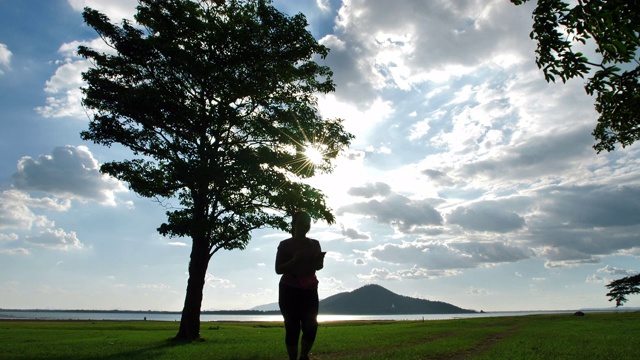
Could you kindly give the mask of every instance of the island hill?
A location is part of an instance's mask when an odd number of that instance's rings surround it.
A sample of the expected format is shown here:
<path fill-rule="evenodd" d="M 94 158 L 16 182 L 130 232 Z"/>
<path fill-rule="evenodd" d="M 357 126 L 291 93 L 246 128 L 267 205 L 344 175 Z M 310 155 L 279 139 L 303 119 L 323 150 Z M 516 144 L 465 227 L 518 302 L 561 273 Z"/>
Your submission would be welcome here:
<path fill-rule="evenodd" d="M 320 302 L 320 313 L 326 314 L 371 315 L 417 314 L 447 314 L 472 313 L 476 311 L 464 309 L 444 302 L 413 298 L 406 296 L 396 294 L 379 285 L 370 284 L 350 292 L 344 292 L 328 297 Z"/>
<path fill-rule="evenodd" d="M 391 315 L 414 314 L 449 314 L 472 313 L 477 311 L 464 309 L 444 302 L 425 300 L 396 294 L 379 285 L 370 284 L 349 292 L 345 292 L 334 295 L 320 301 L 320 314 L 347 315 Z M 279 310 L 273 310 L 278 304 L 270 304 L 257 307 L 252 310 L 240 311 L 203 311 L 202 314 L 280 314 Z"/>

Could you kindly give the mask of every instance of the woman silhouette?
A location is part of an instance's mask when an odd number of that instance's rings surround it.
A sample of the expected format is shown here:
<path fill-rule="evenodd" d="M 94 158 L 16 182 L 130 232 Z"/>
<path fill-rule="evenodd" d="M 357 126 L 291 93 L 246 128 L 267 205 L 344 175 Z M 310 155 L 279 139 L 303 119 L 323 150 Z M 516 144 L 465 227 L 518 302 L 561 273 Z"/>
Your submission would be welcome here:
<path fill-rule="evenodd" d="M 316 337 L 318 324 L 317 319 L 319 302 L 317 289 L 318 281 L 315 272 L 323 268 L 324 257 L 326 253 L 321 251 L 319 241 L 305 237 L 311 226 L 311 218 L 307 212 L 298 212 L 292 216 L 292 238 L 281 241 L 278 247 L 275 266 L 276 274 L 282 274 L 279 285 L 279 307 L 284 318 L 285 330 L 285 342 L 289 359 L 297 360 L 298 342 L 302 330 L 300 360 L 307 359 Z"/>

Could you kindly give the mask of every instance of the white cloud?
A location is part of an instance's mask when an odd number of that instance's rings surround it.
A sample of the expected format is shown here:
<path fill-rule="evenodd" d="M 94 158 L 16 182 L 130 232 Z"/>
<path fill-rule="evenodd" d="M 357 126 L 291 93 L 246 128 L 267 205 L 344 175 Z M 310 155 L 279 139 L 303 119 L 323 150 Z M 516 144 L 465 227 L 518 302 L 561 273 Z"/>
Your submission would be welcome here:
<path fill-rule="evenodd" d="M 465 291 L 466 294 L 474 296 L 487 295 L 491 294 L 490 293 L 489 291 L 482 289 L 478 289 L 471 287 Z"/>
<path fill-rule="evenodd" d="M 331 10 L 331 5 L 330 0 L 316 0 L 317 7 L 322 11 L 325 12 L 327 12 Z"/>
<path fill-rule="evenodd" d="M 397 275 L 402 279 L 433 279 L 442 277 L 453 276 L 459 275 L 461 272 L 457 270 L 453 269 L 438 269 L 434 270 L 415 266 L 411 268 L 404 270 L 398 270 Z"/>
<path fill-rule="evenodd" d="M 185 247 L 189 245 L 188 244 L 184 242 L 169 242 L 168 245 L 173 246 L 181 247 Z"/>
<path fill-rule="evenodd" d="M 46 82 L 45 91 L 53 96 L 47 97 L 45 106 L 35 108 L 43 117 L 62 117 L 87 118 L 87 114 L 84 110 L 81 104 L 82 98 L 82 94 L 80 89 L 84 84 L 81 76 L 84 71 L 88 70 L 90 66 L 90 62 L 86 60 L 82 60 L 74 61 L 68 60 L 65 64 L 58 68 L 53 76 Z"/>
<path fill-rule="evenodd" d="M 381 268 L 373 268 L 369 274 L 357 274 L 357 277 L 361 280 L 365 282 L 385 281 L 388 280 L 400 280 L 401 277 L 391 272 L 385 268 L 379 269 Z"/>
<path fill-rule="evenodd" d="M 497 1 L 489 2 L 450 2 L 436 1 L 413 3 L 409 6 L 399 6 L 395 3 L 381 0 L 345 0 L 339 11 L 334 34 L 325 37 L 321 42 L 333 49 L 328 61 L 336 75 L 337 95 L 360 104 L 369 104 L 375 96 L 373 89 L 396 87 L 407 92 L 416 84 L 428 81 L 441 81 L 473 71 L 474 67 L 484 65 L 495 66 L 494 58 L 501 59 L 497 62 L 504 67 L 527 60 L 532 44 L 516 37 L 517 29 L 522 29 L 524 34 L 531 21 L 525 13 L 515 12 L 511 4 Z"/>
<path fill-rule="evenodd" d="M 637 275 L 639 271 L 633 270 L 629 270 L 608 265 L 606 265 L 606 266 L 597 270 L 598 273 L 603 273 L 611 275 L 614 275 L 622 277 Z"/>
<path fill-rule="evenodd" d="M 14 241 L 19 239 L 17 238 L 19 238 L 17 234 L 13 233 L 6 234 L 0 233 L 0 241 Z"/>
<path fill-rule="evenodd" d="M 324 277 L 320 278 L 319 285 L 319 292 L 326 292 L 335 293 L 339 292 L 350 291 L 345 285 L 343 281 L 334 277 Z"/>
<path fill-rule="evenodd" d="M 15 229 L 28 230 L 34 227 L 52 227 L 54 223 L 45 216 L 35 214 L 31 209 L 42 209 L 50 211 L 66 211 L 70 208 L 71 204 L 69 200 L 61 200 L 44 197 L 42 198 L 33 198 L 27 193 L 16 190 L 6 190 L 0 194 L 0 229 Z"/>
<path fill-rule="evenodd" d="M 62 229 L 56 228 L 54 221 L 48 219 L 46 215 L 38 215 L 34 211 L 58 212 L 70 210 L 71 204 L 69 199 L 61 200 L 47 197 L 33 198 L 28 193 L 17 190 L 6 190 L 0 194 L 0 229 L 13 229 L 26 234 L 23 238 L 26 244 L 41 246 L 50 249 L 61 250 L 78 249 L 84 247 L 74 231 L 66 232 Z M 0 240 L 19 241 L 19 237 L 16 233 L 0 234 Z M 14 249 L 18 254 L 29 253 L 29 249 Z"/>
<path fill-rule="evenodd" d="M 141 289 L 145 289 L 157 291 L 162 291 L 170 289 L 170 286 L 165 284 L 160 283 L 156 284 L 146 284 L 142 283 L 144 284 L 140 284 L 136 286 Z"/>
<path fill-rule="evenodd" d="M 357 277 L 362 281 L 366 282 L 389 281 L 411 280 L 430 279 L 434 279 L 442 277 L 455 276 L 460 274 L 460 271 L 453 269 L 428 269 L 414 265 L 412 268 L 394 271 L 390 271 L 385 268 L 380 269 L 376 268 L 372 269 L 369 274 L 358 274 Z"/>
<path fill-rule="evenodd" d="M 226 289 L 231 288 L 235 288 L 236 286 L 237 285 L 233 284 L 231 280 L 222 278 L 219 278 L 211 274 L 207 273 L 205 277 L 205 283 L 209 285 L 210 287 L 215 288 L 221 288 Z"/>
<path fill-rule="evenodd" d="M 351 133 L 358 134 L 352 145 L 353 150 L 364 147 L 369 144 L 361 142 L 370 136 L 375 127 L 387 119 L 395 112 L 392 103 L 378 98 L 372 99 L 365 109 L 361 109 L 339 98 L 334 94 L 325 95 L 319 96 L 318 101 L 320 111 L 323 117 L 330 118 L 339 118 L 344 119 L 344 124 L 345 130 Z"/>
<path fill-rule="evenodd" d="M 0 249 L 0 254 L 11 255 L 30 255 L 31 253 L 28 249 L 22 248 L 17 248 L 13 249 Z"/>
<path fill-rule="evenodd" d="M 92 49 L 96 51 L 114 55 L 117 53 L 115 49 L 107 44 L 103 38 L 97 38 L 90 41 L 73 41 L 64 43 L 59 47 L 58 51 L 66 60 L 58 62 L 65 64 L 74 60 L 80 60 L 81 58 L 77 53 L 79 46 L 84 46 Z M 58 78 L 57 81 L 61 81 Z"/>
<path fill-rule="evenodd" d="M 109 54 L 114 54 L 117 52 L 111 47 L 101 38 L 97 38 L 90 41 L 72 41 L 61 45 L 58 51 L 65 59 L 55 63 L 62 65 L 57 68 L 54 74 L 45 84 L 45 92 L 51 95 L 47 97 L 45 106 L 36 107 L 36 111 L 45 117 L 51 117 L 55 118 L 64 117 L 68 117 L 80 119 L 86 119 L 89 112 L 84 109 L 81 103 L 83 96 L 81 90 L 86 84 L 82 79 L 82 73 L 85 72 L 92 66 L 90 61 L 80 58 L 77 54 L 78 47 L 82 45 L 97 51 Z"/>
<path fill-rule="evenodd" d="M 135 9 L 138 4 L 137 0 L 68 0 L 69 5 L 76 11 L 81 12 L 86 6 L 97 10 L 108 16 L 112 22 L 120 23 L 123 18 L 132 20 L 135 13 Z"/>
<path fill-rule="evenodd" d="M 124 185 L 115 179 L 100 173 L 98 163 L 93 157 L 89 149 L 83 146 L 76 147 L 72 146 L 62 146 L 54 149 L 50 155 L 42 155 L 36 159 L 29 157 L 23 157 L 18 164 L 18 170 L 12 177 L 14 185 L 17 189 L 28 191 L 38 191 L 53 194 L 57 196 L 84 201 L 93 201 L 108 205 L 115 205 L 115 193 L 126 191 Z"/>
<path fill-rule="evenodd" d="M 12 53 L 5 44 L 0 43 L 0 75 L 4 74 L 2 67 L 9 69 L 10 67 Z"/>
<path fill-rule="evenodd" d="M 606 278 L 603 278 L 599 276 L 593 274 L 586 277 L 588 278 L 585 281 L 585 282 L 590 283 L 595 283 L 604 284 L 610 282 L 610 280 Z"/>
<path fill-rule="evenodd" d="M 24 240 L 28 243 L 41 246 L 47 248 L 57 250 L 61 250 L 80 249 L 84 247 L 74 231 L 67 233 L 63 229 L 45 229 L 38 234 L 33 236 L 26 236 Z"/>
<path fill-rule="evenodd" d="M 591 258 L 576 260 L 572 260 L 552 261 L 550 260 L 545 262 L 544 267 L 554 269 L 559 268 L 573 268 L 585 265 L 599 264 L 600 260 L 596 258 L 592 257 Z"/>

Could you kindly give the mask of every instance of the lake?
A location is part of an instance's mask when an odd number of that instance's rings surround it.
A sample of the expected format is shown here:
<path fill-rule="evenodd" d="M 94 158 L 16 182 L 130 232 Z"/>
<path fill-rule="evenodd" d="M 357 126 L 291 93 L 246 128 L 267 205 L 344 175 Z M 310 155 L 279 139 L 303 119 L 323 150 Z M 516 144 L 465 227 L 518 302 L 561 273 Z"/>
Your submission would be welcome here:
<path fill-rule="evenodd" d="M 113 311 L 108 312 L 94 311 L 61 311 L 39 310 L 0 310 L 0 319 L 6 320 L 10 319 L 23 320 L 135 320 L 162 321 L 180 321 L 181 314 L 172 312 Z M 452 314 L 417 314 L 395 315 L 338 315 L 320 314 L 318 318 L 318 322 L 371 320 L 440 320 L 485 317 L 510 316 L 519 316 L 537 314 L 560 313 L 573 313 L 573 311 L 524 311 L 520 312 L 495 312 Z M 281 315 L 250 315 L 204 314 L 200 316 L 202 322 L 226 321 L 259 322 L 278 322 L 283 320 Z"/>

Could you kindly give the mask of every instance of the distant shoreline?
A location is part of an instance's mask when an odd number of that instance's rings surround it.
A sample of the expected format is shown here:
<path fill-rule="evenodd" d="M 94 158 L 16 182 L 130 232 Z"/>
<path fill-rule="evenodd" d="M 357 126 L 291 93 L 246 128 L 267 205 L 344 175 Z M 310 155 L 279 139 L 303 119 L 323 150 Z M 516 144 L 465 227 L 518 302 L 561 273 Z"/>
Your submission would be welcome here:
<path fill-rule="evenodd" d="M 147 314 L 181 314 L 183 311 L 143 310 L 105 310 L 67 309 L 6 309 L 0 308 L 0 312 L 54 312 L 77 313 L 124 313 Z M 209 310 L 205 311 L 201 311 L 201 315 L 279 315 L 281 311 L 277 310 L 264 311 L 260 310 Z"/>
<path fill-rule="evenodd" d="M 0 321 L 109 321 L 149 321 L 180 322 L 182 316 L 181 312 L 171 311 L 104 310 L 64 310 L 42 309 L 37 310 L 29 309 L 0 309 Z M 318 314 L 318 321 L 322 323 L 361 321 L 416 321 L 447 320 L 486 317 L 504 317 L 538 315 L 561 314 L 573 315 L 577 310 L 560 310 L 558 311 L 482 312 L 466 313 L 438 314 L 370 314 L 366 315 L 360 314 Z M 210 311 L 202 312 L 200 318 L 202 322 L 282 322 L 282 317 L 279 311 L 264 311 L 256 310 L 234 311 Z M 616 312 L 620 313 L 638 311 L 638 309 L 602 309 L 580 310 L 586 313 L 607 312 L 611 313 Z"/>
<path fill-rule="evenodd" d="M 117 314 L 156 314 L 179 315 L 183 312 L 180 311 L 143 310 L 95 310 L 75 309 L 71 310 L 55 309 L 4 309 L 0 308 L 0 312 L 27 312 L 56 313 L 94 313 Z M 480 314 L 485 312 L 483 311 L 440 312 L 435 313 L 421 312 L 401 312 L 385 313 L 381 312 L 377 313 L 356 313 L 326 312 L 320 311 L 318 315 L 351 315 L 374 316 L 390 316 L 413 315 L 450 315 L 476 313 Z M 271 315 L 281 315 L 280 310 L 208 310 L 201 311 L 201 315 L 246 315 L 250 316 Z"/>
<path fill-rule="evenodd" d="M 79 313 L 123 313 L 146 314 L 169 314 L 173 315 L 182 313 L 182 311 L 156 310 L 123 310 L 115 309 L 111 310 L 97 309 L 16 309 L 0 308 L 0 312 L 41 312 L 45 313 L 50 312 Z M 601 312 L 640 311 L 639 307 L 619 308 L 584 308 L 551 310 L 512 310 L 486 311 L 473 311 L 478 314 L 487 313 L 497 314 L 504 313 L 545 313 L 568 312 L 582 311 Z M 202 310 L 201 315 L 280 315 L 280 310 Z M 321 315 L 395 315 L 451 315 L 468 313 L 470 312 L 422 313 L 378 313 L 356 314 L 347 314 L 319 311 Z"/>

